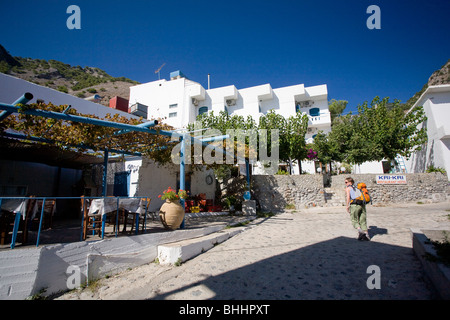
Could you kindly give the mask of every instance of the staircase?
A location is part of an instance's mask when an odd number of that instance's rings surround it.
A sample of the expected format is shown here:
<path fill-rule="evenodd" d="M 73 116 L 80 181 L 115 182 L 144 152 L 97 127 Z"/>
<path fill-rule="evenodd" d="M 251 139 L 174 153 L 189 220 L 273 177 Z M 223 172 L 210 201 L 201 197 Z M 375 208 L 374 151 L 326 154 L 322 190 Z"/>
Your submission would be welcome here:
<path fill-rule="evenodd" d="M 325 206 L 330 207 L 341 206 L 345 206 L 345 191 L 342 189 L 336 189 L 328 187 L 324 188 Z"/>

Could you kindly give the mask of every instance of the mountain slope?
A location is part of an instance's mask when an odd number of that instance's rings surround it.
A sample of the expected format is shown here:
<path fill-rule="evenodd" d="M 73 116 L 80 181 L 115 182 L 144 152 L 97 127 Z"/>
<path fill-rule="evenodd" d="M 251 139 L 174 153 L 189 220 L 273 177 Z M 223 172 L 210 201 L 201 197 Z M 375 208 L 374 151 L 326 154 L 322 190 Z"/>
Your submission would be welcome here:
<path fill-rule="evenodd" d="M 420 97 L 426 89 L 430 86 L 446 84 L 450 84 L 450 58 L 440 69 L 433 72 L 431 76 L 429 78 L 427 83 L 423 86 L 421 90 L 417 92 L 414 96 L 409 99 L 406 104 L 411 108 L 414 104 Z"/>
<path fill-rule="evenodd" d="M 109 100 L 115 96 L 120 96 L 129 100 L 129 87 L 139 83 L 124 77 L 112 77 L 104 71 L 98 68 L 90 67 L 73 66 L 54 60 L 45 60 L 28 58 L 12 57 L 0 44 L 0 72 L 14 76 L 40 85 L 49 87 L 81 98 L 89 98 L 96 94 L 102 98 L 100 103 L 109 107 Z"/>

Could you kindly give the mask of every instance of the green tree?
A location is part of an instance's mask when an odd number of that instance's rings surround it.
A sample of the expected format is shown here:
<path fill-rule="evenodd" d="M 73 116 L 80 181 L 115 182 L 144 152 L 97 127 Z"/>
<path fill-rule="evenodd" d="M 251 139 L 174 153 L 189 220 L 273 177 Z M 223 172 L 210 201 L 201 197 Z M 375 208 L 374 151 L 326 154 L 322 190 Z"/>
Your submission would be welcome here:
<path fill-rule="evenodd" d="M 267 130 L 267 141 L 261 143 L 266 143 L 267 147 L 267 150 L 270 150 L 272 143 L 277 143 L 279 148 L 279 160 L 287 162 L 289 161 L 289 152 L 290 150 L 288 132 L 288 127 L 287 120 L 282 115 L 278 114 L 272 109 L 264 115 L 260 117 L 259 122 L 258 130 Z M 279 141 L 272 141 L 271 130 L 279 130 Z M 259 139 L 263 138 L 259 134 Z"/>
<path fill-rule="evenodd" d="M 295 116 L 290 116 L 287 121 L 287 129 L 286 131 L 289 148 L 288 155 L 289 163 L 292 171 L 292 160 L 296 160 L 299 166 L 299 173 L 302 174 L 301 161 L 307 157 L 307 151 L 305 137 L 307 131 L 308 125 L 309 120 L 307 114 L 297 112 Z"/>
<path fill-rule="evenodd" d="M 342 114 L 346 107 L 348 103 L 348 101 L 342 100 L 338 100 L 332 99 L 329 103 L 328 107 L 330 114 L 332 123 L 335 118 L 340 116 Z"/>
<path fill-rule="evenodd" d="M 395 160 L 396 156 L 400 155 L 408 158 L 415 150 L 420 150 L 422 145 L 427 141 L 426 129 L 418 125 L 425 121 L 426 117 L 422 107 L 417 107 L 406 114 L 398 100 L 389 104 L 389 97 L 382 99 L 375 97 L 370 105 L 366 102 L 358 106 L 358 114 L 350 114 L 336 118 L 333 124 L 332 131 L 325 136 L 317 135 L 314 143 L 319 159 L 324 160 L 331 156 L 331 160 L 359 164 L 368 161 Z"/>

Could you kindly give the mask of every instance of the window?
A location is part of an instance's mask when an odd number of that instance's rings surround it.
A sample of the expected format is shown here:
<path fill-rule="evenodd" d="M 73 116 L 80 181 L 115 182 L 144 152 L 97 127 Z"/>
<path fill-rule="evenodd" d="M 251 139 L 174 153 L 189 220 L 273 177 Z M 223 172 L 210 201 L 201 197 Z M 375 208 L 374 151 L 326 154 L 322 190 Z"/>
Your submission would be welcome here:
<path fill-rule="evenodd" d="M 200 115 L 204 113 L 207 113 L 208 111 L 208 107 L 206 106 L 202 106 L 204 107 L 200 107 L 198 113 L 198 115 Z"/>
<path fill-rule="evenodd" d="M 169 113 L 169 118 L 172 118 L 177 117 L 177 112 L 171 112 L 173 113 Z"/>
<path fill-rule="evenodd" d="M 311 108 L 309 112 L 310 116 L 311 116 L 315 117 L 320 115 L 320 109 L 318 108 L 312 108 L 312 110 Z"/>
<path fill-rule="evenodd" d="M 178 104 L 170 104 L 169 107 L 170 109 L 175 108 L 177 108 Z"/>

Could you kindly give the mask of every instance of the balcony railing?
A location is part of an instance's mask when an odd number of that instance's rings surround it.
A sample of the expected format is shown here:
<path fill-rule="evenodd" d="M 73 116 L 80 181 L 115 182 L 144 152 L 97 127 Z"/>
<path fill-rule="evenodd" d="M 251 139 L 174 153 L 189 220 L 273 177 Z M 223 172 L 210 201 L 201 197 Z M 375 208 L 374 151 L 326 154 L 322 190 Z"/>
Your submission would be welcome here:
<path fill-rule="evenodd" d="M 325 124 L 331 124 L 331 120 L 330 113 L 324 113 L 316 116 L 314 116 L 308 115 L 309 120 L 308 124 L 309 126 L 313 126 Z"/>

